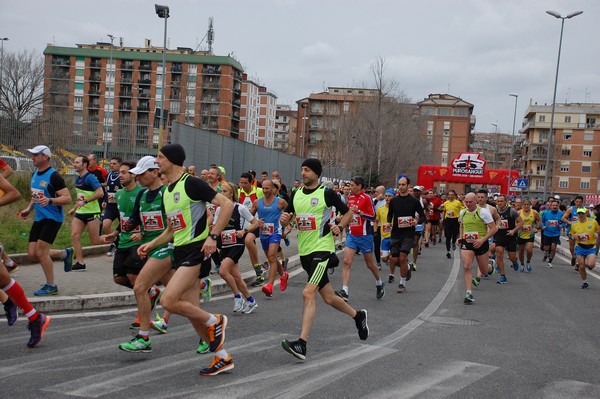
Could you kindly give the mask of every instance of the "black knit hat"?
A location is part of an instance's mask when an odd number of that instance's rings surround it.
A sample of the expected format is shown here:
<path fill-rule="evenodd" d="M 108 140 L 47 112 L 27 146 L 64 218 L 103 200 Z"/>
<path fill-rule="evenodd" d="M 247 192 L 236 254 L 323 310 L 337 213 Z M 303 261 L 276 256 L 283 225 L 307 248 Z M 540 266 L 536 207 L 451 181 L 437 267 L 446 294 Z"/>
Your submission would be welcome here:
<path fill-rule="evenodd" d="M 320 161 L 318 159 L 314 158 L 308 158 L 303 162 L 301 166 L 303 167 L 307 167 L 310 169 L 319 176 L 321 176 L 322 172 L 322 165 Z"/>
<path fill-rule="evenodd" d="M 167 144 L 159 150 L 169 161 L 178 166 L 183 166 L 186 156 L 184 148 L 179 144 Z"/>

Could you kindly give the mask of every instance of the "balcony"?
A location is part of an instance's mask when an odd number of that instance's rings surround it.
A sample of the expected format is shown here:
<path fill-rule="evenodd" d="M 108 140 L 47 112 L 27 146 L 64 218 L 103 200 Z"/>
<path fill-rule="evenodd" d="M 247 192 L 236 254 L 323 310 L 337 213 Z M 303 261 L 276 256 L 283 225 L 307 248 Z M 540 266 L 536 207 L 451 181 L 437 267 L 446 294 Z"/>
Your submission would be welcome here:
<path fill-rule="evenodd" d="M 137 111 L 140 112 L 148 112 L 150 111 L 150 107 L 147 105 L 141 105 L 137 107 Z"/>
<path fill-rule="evenodd" d="M 121 64 L 121 70 L 132 70 L 134 69 L 134 65 L 133 61 L 122 61 Z"/>
<path fill-rule="evenodd" d="M 219 99 L 217 97 L 205 96 L 201 98 L 201 103 L 218 103 L 219 101 Z"/>
<path fill-rule="evenodd" d="M 89 80 L 92 82 L 99 82 L 101 81 L 101 77 L 100 74 L 91 74 Z"/>
<path fill-rule="evenodd" d="M 204 67 L 203 65 L 202 74 L 205 75 L 220 75 L 221 73 L 220 66 L 206 65 Z"/>
<path fill-rule="evenodd" d="M 152 64 L 150 63 L 140 63 L 139 68 L 140 71 L 151 71 L 152 69 Z"/>
<path fill-rule="evenodd" d="M 90 102 L 89 104 L 89 108 L 92 109 L 100 109 L 100 102 Z"/>
<path fill-rule="evenodd" d="M 90 87 L 88 94 L 94 96 L 99 96 L 101 93 L 100 89 L 97 87 Z"/>
<path fill-rule="evenodd" d="M 132 97 L 133 92 L 131 91 L 133 90 L 121 90 L 119 93 L 119 97 Z"/>
<path fill-rule="evenodd" d="M 220 81 L 215 81 L 217 82 L 203 82 L 201 86 L 204 89 L 219 89 L 220 87 Z"/>
<path fill-rule="evenodd" d="M 171 67 L 171 72 L 174 73 L 182 73 L 182 64 L 178 63 L 177 64 L 173 63 Z"/>
<path fill-rule="evenodd" d="M 101 61 L 96 59 L 97 60 L 91 60 L 90 63 L 90 68 L 95 69 L 100 69 L 102 66 Z"/>
<path fill-rule="evenodd" d="M 131 111 L 132 108 L 130 103 L 123 103 L 118 106 L 118 109 L 122 111 Z"/>

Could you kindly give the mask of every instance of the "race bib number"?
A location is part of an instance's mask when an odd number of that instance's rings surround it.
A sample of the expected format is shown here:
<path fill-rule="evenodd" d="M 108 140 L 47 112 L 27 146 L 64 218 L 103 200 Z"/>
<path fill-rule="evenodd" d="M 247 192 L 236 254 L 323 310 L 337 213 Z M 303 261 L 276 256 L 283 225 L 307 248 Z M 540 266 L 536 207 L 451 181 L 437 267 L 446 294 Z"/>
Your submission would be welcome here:
<path fill-rule="evenodd" d="M 502 219 L 500 221 L 499 229 L 508 229 L 509 227 L 508 220 Z"/>
<path fill-rule="evenodd" d="M 449 218 L 454 218 L 455 216 L 454 212 L 452 211 L 447 211 L 446 216 Z"/>
<path fill-rule="evenodd" d="M 558 227 L 559 223 L 559 221 L 557 220 L 549 220 L 548 222 L 548 226 L 551 227 Z"/>
<path fill-rule="evenodd" d="M 352 220 L 350 221 L 349 226 L 358 226 L 359 224 L 359 216 L 357 214 L 353 214 L 352 216 Z"/>
<path fill-rule="evenodd" d="M 84 201 L 86 197 L 85 196 L 84 194 L 78 194 L 77 197 L 77 201 Z"/>
<path fill-rule="evenodd" d="M 32 200 L 34 203 L 39 203 L 44 197 L 45 199 L 44 191 L 39 189 L 36 189 L 32 188 L 31 190 L 31 194 Z"/>
<path fill-rule="evenodd" d="M 165 228 L 163 220 L 161 211 L 151 211 L 147 212 L 141 212 L 142 223 L 145 231 L 161 231 Z"/>
<path fill-rule="evenodd" d="M 590 241 L 590 234 L 588 233 L 584 233 L 582 234 L 578 234 L 577 237 L 578 241 L 581 242 L 585 242 Z"/>
<path fill-rule="evenodd" d="M 391 233 L 392 229 L 392 224 L 390 223 L 386 223 L 382 225 L 382 229 L 383 233 Z"/>
<path fill-rule="evenodd" d="M 126 223 L 129 219 L 129 217 L 125 217 L 122 212 L 120 216 L 120 221 L 121 231 L 124 232 L 125 230 L 125 225 Z M 140 226 L 137 226 L 135 229 L 130 232 L 131 233 L 137 233 L 141 232 Z"/>
<path fill-rule="evenodd" d="M 107 197 L 108 203 L 114 204 L 115 202 L 116 204 L 116 193 L 109 193 L 111 192 L 107 193 L 108 199 Z"/>
<path fill-rule="evenodd" d="M 211 203 L 208 203 L 207 206 L 208 210 L 214 215 L 218 207 L 215 205 Z"/>
<path fill-rule="evenodd" d="M 413 218 L 411 217 L 398 217 L 397 221 L 398 225 L 398 228 L 405 228 L 412 227 L 413 225 Z"/>
<path fill-rule="evenodd" d="M 296 218 L 298 229 L 298 231 L 313 231 L 317 229 L 316 218 L 316 214 L 310 213 L 304 214 L 297 214 Z"/>
<path fill-rule="evenodd" d="M 226 230 L 221 233 L 221 237 L 222 243 L 223 246 L 232 245 L 237 243 L 237 237 L 235 231 L 236 230 Z"/>
<path fill-rule="evenodd" d="M 532 225 L 523 225 L 521 229 L 522 232 L 528 233 L 532 232 Z"/>
<path fill-rule="evenodd" d="M 463 237 L 464 240 L 468 243 L 473 243 L 479 239 L 479 233 L 477 232 L 464 232 Z"/>
<path fill-rule="evenodd" d="M 266 236 L 274 234 L 274 223 L 264 223 L 263 227 L 261 229 L 261 235 Z"/>
<path fill-rule="evenodd" d="M 167 218 L 170 228 L 174 231 L 178 231 L 186 228 L 187 226 L 183 215 L 180 209 L 167 213 Z"/>

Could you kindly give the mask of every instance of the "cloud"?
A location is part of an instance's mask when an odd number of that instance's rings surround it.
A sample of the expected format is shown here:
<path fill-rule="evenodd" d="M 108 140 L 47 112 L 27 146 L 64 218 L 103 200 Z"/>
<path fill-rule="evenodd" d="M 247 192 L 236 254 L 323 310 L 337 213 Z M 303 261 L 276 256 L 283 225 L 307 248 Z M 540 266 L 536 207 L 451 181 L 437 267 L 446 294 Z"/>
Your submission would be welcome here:
<path fill-rule="evenodd" d="M 316 61 L 325 62 L 331 60 L 340 53 L 333 47 L 330 44 L 319 41 L 315 43 L 302 48 L 301 52 L 303 57 L 307 60 L 312 61 Z"/>

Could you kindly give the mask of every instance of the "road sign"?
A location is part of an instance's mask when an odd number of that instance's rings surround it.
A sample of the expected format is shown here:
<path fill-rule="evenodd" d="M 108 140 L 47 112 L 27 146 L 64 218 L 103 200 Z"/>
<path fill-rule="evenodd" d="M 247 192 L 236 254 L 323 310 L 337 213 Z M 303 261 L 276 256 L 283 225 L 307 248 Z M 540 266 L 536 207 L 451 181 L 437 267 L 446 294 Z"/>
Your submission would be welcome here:
<path fill-rule="evenodd" d="M 528 187 L 528 183 L 527 179 L 526 179 L 518 178 L 520 179 L 515 179 L 511 182 L 510 189 L 516 191 L 526 190 Z"/>

